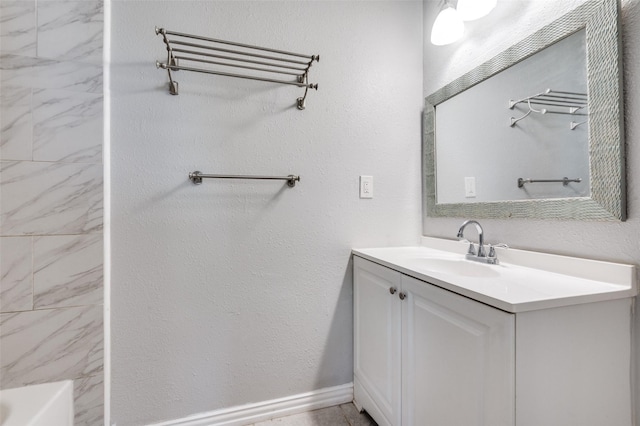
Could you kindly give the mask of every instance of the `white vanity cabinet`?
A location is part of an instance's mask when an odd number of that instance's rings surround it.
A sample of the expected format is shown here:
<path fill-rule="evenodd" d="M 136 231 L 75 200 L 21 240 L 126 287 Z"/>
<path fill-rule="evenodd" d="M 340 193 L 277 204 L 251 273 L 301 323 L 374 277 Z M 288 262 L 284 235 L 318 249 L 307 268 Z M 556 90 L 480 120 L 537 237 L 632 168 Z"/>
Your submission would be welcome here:
<path fill-rule="evenodd" d="M 429 283 L 425 277 L 412 277 L 410 268 L 400 267 L 401 272 L 356 255 L 354 259 L 354 402 L 369 413 L 380 426 L 632 426 L 631 329 L 632 298 L 628 297 L 528 310 L 524 304 L 511 313 Z"/>
<path fill-rule="evenodd" d="M 495 309 L 358 257 L 354 257 L 354 398 L 357 404 L 369 412 L 379 425 L 451 426 L 514 425 L 514 315 Z"/>
<path fill-rule="evenodd" d="M 354 398 L 356 405 L 366 410 L 380 425 L 401 425 L 401 390 L 402 386 L 401 349 L 402 328 L 401 323 L 401 302 L 399 298 L 402 282 L 402 274 L 393 270 L 362 259 L 354 256 Z"/>

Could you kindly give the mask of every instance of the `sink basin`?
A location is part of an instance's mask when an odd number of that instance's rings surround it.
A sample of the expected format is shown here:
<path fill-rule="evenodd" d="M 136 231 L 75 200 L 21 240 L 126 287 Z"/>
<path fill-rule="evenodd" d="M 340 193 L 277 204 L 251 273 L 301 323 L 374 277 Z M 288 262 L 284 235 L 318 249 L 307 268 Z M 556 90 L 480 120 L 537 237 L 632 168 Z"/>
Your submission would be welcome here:
<path fill-rule="evenodd" d="M 409 260 L 414 268 L 427 270 L 436 273 L 451 275 L 457 275 L 480 278 L 489 277 L 496 277 L 500 275 L 498 269 L 500 265 L 492 265 L 475 262 L 464 259 L 430 258 L 414 258 Z"/>

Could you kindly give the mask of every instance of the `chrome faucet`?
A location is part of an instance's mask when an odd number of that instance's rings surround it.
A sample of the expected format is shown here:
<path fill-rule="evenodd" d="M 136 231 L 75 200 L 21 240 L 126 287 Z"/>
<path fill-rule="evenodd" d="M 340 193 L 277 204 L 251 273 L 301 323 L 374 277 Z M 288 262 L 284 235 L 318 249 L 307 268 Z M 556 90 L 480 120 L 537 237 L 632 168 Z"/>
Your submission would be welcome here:
<path fill-rule="evenodd" d="M 466 257 L 468 260 L 472 260 L 477 261 L 486 262 L 487 257 L 485 252 L 484 243 L 483 228 L 477 221 L 473 220 L 466 220 L 461 226 L 458 231 L 457 237 L 461 240 L 466 240 L 464 237 L 464 230 L 467 225 L 471 224 L 475 225 L 478 235 L 479 241 L 477 255 L 473 242 L 471 242 Z"/>
<path fill-rule="evenodd" d="M 473 242 L 470 243 L 465 259 L 495 265 L 500 264 L 494 247 L 510 248 L 505 244 L 497 244 L 493 245 L 489 244 L 489 253 L 486 255 L 484 244 L 484 240 L 483 229 L 477 220 L 466 220 L 459 229 L 457 236 L 460 240 L 469 241 L 464 238 L 464 230 L 468 224 L 474 224 L 478 233 L 479 240 L 477 254 Z"/>

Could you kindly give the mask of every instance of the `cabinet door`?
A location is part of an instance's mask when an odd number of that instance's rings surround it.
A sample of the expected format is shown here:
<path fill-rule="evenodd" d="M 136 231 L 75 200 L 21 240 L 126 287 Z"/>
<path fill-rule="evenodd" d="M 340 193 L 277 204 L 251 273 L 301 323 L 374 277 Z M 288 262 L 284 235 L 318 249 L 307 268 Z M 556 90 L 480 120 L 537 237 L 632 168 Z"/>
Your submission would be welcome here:
<path fill-rule="evenodd" d="M 633 396 L 629 378 L 634 376 L 630 368 L 633 364 L 631 336 L 633 336 L 632 323 L 633 299 L 614 300 L 519 313 L 517 319 L 516 411 L 518 426 L 629 426 L 639 424 L 633 420 L 633 408 L 640 400 L 638 395 Z"/>
<path fill-rule="evenodd" d="M 400 426 L 401 407 L 400 403 L 401 389 L 401 358 L 400 354 L 401 344 L 401 304 L 398 296 L 401 284 L 401 274 L 388 268 L 354 256 L 354 397 L 356 404 L 362 407 L 381 425 Z"/>
<path fill-rule="evenodd" d="M 402 417 L 404 426 L 514 426 L 514 352 L 514 315 L 507 313 L 407 276 L 402 276 L 402 291 L 407 295 L 401 304 L 403 329 L 402 352 L 403 385 Z"/>

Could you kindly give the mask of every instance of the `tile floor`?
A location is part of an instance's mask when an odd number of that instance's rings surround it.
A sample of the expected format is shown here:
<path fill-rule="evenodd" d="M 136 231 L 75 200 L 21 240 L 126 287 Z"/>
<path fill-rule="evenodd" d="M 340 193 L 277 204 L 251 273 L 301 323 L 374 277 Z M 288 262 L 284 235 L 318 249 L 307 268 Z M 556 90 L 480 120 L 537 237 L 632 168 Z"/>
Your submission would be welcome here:
<path fill-rule="evenodd" d="M 359 413 L 352 403 L 348 403 L 337 406 L 330 407 L 313 411 L 257 423 L 248 426 L 377 426 L 377 424 L 367 413 Z"/>

